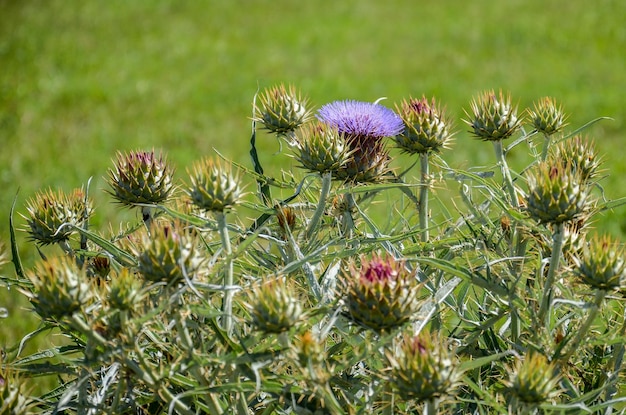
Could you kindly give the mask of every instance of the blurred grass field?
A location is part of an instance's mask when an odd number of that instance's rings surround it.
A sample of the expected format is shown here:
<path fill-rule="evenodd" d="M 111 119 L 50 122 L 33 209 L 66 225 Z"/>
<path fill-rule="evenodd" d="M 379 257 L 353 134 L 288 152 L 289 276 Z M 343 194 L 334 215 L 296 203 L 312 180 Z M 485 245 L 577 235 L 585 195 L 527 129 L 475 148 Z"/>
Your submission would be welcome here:
<path fill-rule="evenodd" d="M 103 193 L 105 173 L 117 151 L 157 148 L 167 153 L 182 178 L 191 162 L 211 153 L 213 148 L 237 162 L 249 165 L 248 146 L 252 97 L 257 90 L 280 82 L 296 84 L 316 107 L 334 99 L 375 100 L 384 96 L 389 106 L 411 96 L 436 96 L 456 120 L 460 120 L 472 97 L 487 88 L 508 90 L 523 109 L 542 96 L 552 96 L 564 105 L 572 129 L 600 116 L 612 117 L 587 131 L 605 157 L 608 176 L 602 183 L 611 198 L 625 196 L 622 181 L 626 173 L 621 154 L 626 136 L 626 24 L 626 2 L 616 0 L 580 1 L 512 0 L 499 2 L 451 0 L 437 2 L 344 0 L 294 1 L 285 0 L 231 1 L 120 0 L 98 1 L 70 0 L 0 0 L 0 187 L 0 238 L 8 245 L 8 214 L 19 187 L 16 212 L 24 212 L 24 203 L 39 189 L 81 187 L 93 176 L 92 191 L 96 204 L 95 227 L 105 227 L 119 214 Z M 454 149 L 443 155 L 450 165 L 468 166 L 494 164 L 491 147 L 470 138 L 459 121 Z M 0 289 L 0 307 L 8 307 L 11 319 L 0 319 L 0 346 L 15 343 L 32 328 L 16 292 Z M 258 147 L 266 168 L 286 164 L 274 138 L 262 136 Z M 626 208 L 608 214 L 595 226 L 614 235 L 626 235 Z M 34 252 L 24 250 L 25 233 L 18 233 L 26 260 Z M 13 273 L 9 264 L 2 271 Z"/>

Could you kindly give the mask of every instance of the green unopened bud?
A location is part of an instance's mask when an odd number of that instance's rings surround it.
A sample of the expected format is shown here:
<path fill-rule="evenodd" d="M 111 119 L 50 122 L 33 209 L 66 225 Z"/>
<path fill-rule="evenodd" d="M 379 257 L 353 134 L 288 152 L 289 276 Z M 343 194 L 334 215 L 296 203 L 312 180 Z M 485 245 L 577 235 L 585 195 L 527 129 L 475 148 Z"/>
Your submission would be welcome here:
<path fill-rule="evenodd" d="M 405 127 L 403 132 L 395 136 L 396 146 L 405 152 L 412 154 L 420 154 L 432 152 L 440 152 L 442 148 L 446 148 L 452 137 L 449 127 L 450 123 L 446 116 L 444 111 L 439 107 L 434 98 L 429 102 L 424 96 L 420 99 L 416 99 L 412 98 L 408 101 L 403 101 L 401 105 L 397 110 L 404 123 Z"/>
<path fill-rule="evenodd" d="M 293 295 L 292 290 L 284 279 L 264 282 L 253 291 L 253 299 L 250 308 L 252 323 L 257 329 L 266 333 L 281 333 L 287 331 L 297 323 L 301 316 L 302 310 L 298 299 Z"/>
<path fill-rule="evenodd" d="M 449 394 L 455 385 L 458 377 L 455 363 L 446 347 L 441 340 L 427 332 L 423 332 L 416 336 L 405 336 L 394 352 L 387 352 L 387 358 L 391 367 L 390 382 L 401 398 L 405 400 L 415 400 L 422 402 L 436 400 Z"/>
<path fill-rule="evenodd" d="M 528 109 L 529 118 L 534 128 L 547 136 L 550 136 L 562 130 L 566 125 L 565 121 L 566 117 L 563 112 L 561 106 L 556 104 L 553 98 L 549 97 L 545 97 L 534 104 L 534 109 Z"/>
<path fill-rule="evenodd" d="M 553 148 L 553 152 L 550 155 L 549 160 L 553 163 L 560 160 L 565 160 L 575 173 L 579 175 L 583 183 L 588 183 L 597 177 L 600 170 L 602 159 L 598 156 L 593 143 L 583 139 L 580 135 L 574 137 L 562 142 Z"/>
<path fill-rule="evenodd" d="M 307 99 L 302 97 L 293 86 L 286 87 L 282 85 L 272 87 L 264 91 L 259 97 L 260 104 L 255 108 L 256 116 L 255 121 L 261 122 L 267 130 L 273 133 L 284 134 L 295 131 L 297 128 L 308 120 L 310 116 L 310 111 L 306 108 L 308 104 Z"/>
<path fill-rule="evenodd" d="M 540 223 L 557 224 L 574 220 L 584 213 L 587 207 L 587 190 L 581 183 L 580 177 L 572 171 L 571 167 L 563 162 L 552 163 L 542 162 L 528 172 L 527 179 L 529 188 L 526 203 L 526 208 L 530 216 Z"/>
<path fill-rule="evenodd" d="M 33 285 L 33 291 L 34 295 L 32 301 L 35 311 L 44 319 L 58 320 L 79 311 L 89 301 L 91 294 L 85 269 L 77 266 L 71 257 L 54 257 L 38 264 L 29 277 Z"/>
<path fill-rule="evenodd" d="M 594 237 L 584 246 L 580 255 L 574 259 L 576 266 L 574 269 L 574 273 L 582 283 L 587 285 L 594 289 L 606 291 L 612 291 L 622 288 L 626 283 L 626 264 L 624 258 L 624 249 L 607 235 L 600 237 Z"/>
<path fill-rule="evenodd" d="M 350 152 L 344 136 L 339 133 L 336 126 L 330 126 L 322 122 L 318 122 L 311 125 L 305 126 L 297 133 L 294 146 L 296 152 L 295 157 L 303 168 L 313 172 L 318 172 L 322 174 L 328 172 L 335 174 L 348 162 Z"/>
<path fill-rule="evenodd" d="M 239 184 L 239 177 L 232 174 L 230 166 L 222 166 L 219 161 L 214 161 L 211 159 L 206 159 L 195 164 L 193 172 L 189 172 L 191 180 L 191 185 L 188 192 L 192 202 L 195 206 L 204 211 L 223 212 L 235 206 L 240 200 L 242 193 Z"/>
<path fill-rule="evenodd" d="M 75 230 L 70 226 L 61 227 L 66 223 L 81 228 L 93 213 L 91 201 L 87 199 L 82 189 L 75 189 L 72 193 L 66 194 L 60 190 L 56 193 L 51 190 L 39 193 L 27 204 L 28 216 L 25 216 L 28 226 L 26 230 L 32 240 L 41 245 L 45 245 L 67 241 Z"/>
<path fill-rule="evenodd" d="M 514 409 L 520 406 L 533 406 L 547 403 L 558 394 L 558 384 L 560 380 L 558 373 L 553 364 L 549 362 L 545 356 L 535 352 L 532 352 L 517 362 L 517 364 L 511 370 L 511 376 L 510 380 L 504 382 L 509 395 L 510 403 Z"/>
<path fill-rule="evenodd" d="M 417 303 L 416 299 L 417 289 L 417 284 L 414 273 L 407 271 L 404 261 L 396 260 L 390 256 L 384 257 L 374 254 L 371 259 L 361 258 L 361 264 L 358 268 L 354 263 L 350 264 L 348 273 L 343 275 L 346 281 L 346 294 L 345 301 L 347 308 L 347 315 L 352 321 L 377 332 L 389 331 L 407 322 L 416 311 Z"/>
<path fill-rule="evenodd" d="M 465 113 L 470 119 L 464 121 L 472 128 L 472 132 L 476 138 L 486 141 L 500 141 L 508 138 L 516 132 L 522 123 L 518 118 L 517 113 L 517 108 L 512 106 L 510 95 L 504 96 L 501 90 L 498 96 L 491 90 L 484 93 L 471 102 L 471 106 L 472 114 Z"/>
<path fill-rule="evenodd" d="M 124 268 L 119 274 L 112 277 L 109 287 L 107 298 L 108 303 L 112 308 L 123 311 L 128 311 L 133 309 L 139 300 L 141 289 L 141 280 L 136 277 L 131 271 L 126 268 Z"/>

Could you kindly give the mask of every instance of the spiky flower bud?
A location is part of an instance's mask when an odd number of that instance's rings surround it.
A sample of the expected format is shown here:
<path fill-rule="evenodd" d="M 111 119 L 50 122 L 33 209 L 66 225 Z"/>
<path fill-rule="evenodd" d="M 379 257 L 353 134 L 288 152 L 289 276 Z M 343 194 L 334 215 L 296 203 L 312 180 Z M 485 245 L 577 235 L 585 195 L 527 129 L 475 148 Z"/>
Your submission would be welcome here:
<path fill-rule="evenodd" d="M 281 207 L 277 207 L 277 212 L 276 216 L 280 231 L 280 234 L 284 236 L 288 235 L 288 233 L 293 232 L 297 223 L 297 216 L 295 211 L 292 207 L 288 206 L 283 206 Z"/>
<path fill-rule="evenodd" d="M 347 307 L 347 315 L 352 321 L 377 332 L 389 331 L 400 326 L 409 320 L 416 310 L 417 281 L 413 273 L 408 271 L 405 267 L 405 261 L 397 260 L 390 256 L 383 257 L 374 253 L 371 259 L 361 256 L 361 265 L 357 267 L 354 262 L 350 264 L 348 272 L 344 273 L 345 285 L 345 303 Z"/>
<path fill-rule="evenodd" d="M 330 172 L 334 174 L 342 168 L 348 162 L 350 152 L 346 139 L 338 130 L 336 126 L 330 126 L 320 122 L 309 124 L 299 130 L 294 141 L 295 157 L 303 168 L 313 172 L 325 173 Z"/>
<path fill-rule="evenodd" d="M 394 352 L 387 352 L 387 358 L 391 367 L 390 382 L 401 398 L 405 400 L 415 400 L 422 402 L 438 399 L 450 393 L 457 381 L 458 376 L 456 366 L 447 348 L 439 338 L 427 332 L 422 332 L 417 336 L 405 336 Z"/>
<path fill-rule="evenodd" d="M 143 234 L 139 245 L 132 248 L 137 257 L 138 263 L 137 268 L 146 280 L 157 282 L 163 281 L 169 283 L 183 280 L 185 272 L 189 278 L 193 278 L 203 265 L 203 259 L 199 252 L 193 231 L 176 222 L 171 224 L 155 223 L 150 227 L 150 231 Z"/>
<path fill-rule="evenodd" d="M 434 152 L 439 152 L 446 147 L 452 137 L 450 130 L 450 122 L 443 111 L 436 102 L 434 98 L 429 102 L 424 96 L 420 99 L 410 98 L 409 101 L 403 101 L 401 105 L 397 109 L 404 123 L 404 130 L 399 134 L 395 136 L 396 146 L 405 152 L 412 154 L 420 154 Z"/>
<path fill-rule="evenodd" d="M 575 173 L 579 175 L 583 183 L 587 183 L 596 178 L 600 170 L 600 166 L 602 161 L 595 150 L 594 143 L 583 139 L 581 136 L 577 136 L 564 141 L 553 147 L 553 151 L 550 155 L 549 160 L 553 163 L 559 160 L 565 160 Z"/>
<path fill-rule="evenodd" d="M 106 256 L 96 256 L 89 261 L 89 266 L 88 273 L 101 279 L 101 280 L 105 280 L 109 274 L 111 267 L 110 259 Z"/>
<path fill-rule="evenodd" d="M 133 206 L 137 204 L 160 204 L 167 200 L 173 189 L 173 178 L 174 170 L 162 154 L 157 154 L 153 151 L 132 151 L 126 154 L 118 151 L 114 169 L 109 169 L 108 174 L 109 193 L 120 203 L 127 206 Z"/>
<path fill-rule="evenodd" d="M 204 159 L 194 165 L 193 172 L 189 172 L 191 180 L 191 186 L 187 191 L 193 204 L 200 209 L 206 211 L 219 212 L 223 212 L 235 206 L 239 201 L 242 195 L 239 177 L 232 174 L 230 165 L 222 166 L 220 162 L 212 159 Z"/>
<path fill-rule="evenodd" d="M 123 311 L 132 310 L 139 300 L 141 288 L 141 280 L 136 277 L 128 268 L 123 268 L 119 274 L 112 277 L 109 287 L 107 298 L 107 302 L 112 308 Z"/>
<path fill-rule="evenodd" d="M 298 299 L 294 296 L 293 291 L 285 279 L 274 279 L 261 284 L 253 290 L 252 303 L 249 307 L 252 319 L 252 324 L 259 330 L 266 333 L 281 333 L 287 331 L 297 323 L 301 316 L 302 310 Z"/>
<path fill-rule="evenodd" d="M 90 299 L 90 290 L 85 269 L 77 266 L 73 259 L 68 256 L 54 257 L 39 263 L 29 277 L 33 285 L 33 296 L 32 301 L 35 311 L 44 319 L 58 320 L 79 311 Z"/>
<path fill-rule="evenodd" d="M 54 192 L 50 190 L 38 193 L 27 204 L 28 216 L 24 216 L 27 221 L 28 228 L 26 230 L 32 240 L 41 245 L 45 245 L 67 241 L 75 230 L 68 226 L 62 228 L 62 224 L 69 224 L 81 228 L 93 213 L 91 201 L 87 199 L 82 189 L 75 189 L 72 193 L 66 194 L 61 190 Z"/>
<path fill-rule="evenodd" d="M 345 164 L 336 172 L 335 177 L 340 180 L 353 183 L 371 183 L 384 181 L 391 170 L 390 167 L 391 158 L 382 141 L 369 143 L 367 146 L 360 146 L 358 151 L 351 151 L 350 156 Z"/>
<path fill-rule="evenodd" d="M 510 95 L 504 96 L 501 90 L 497 97 L 493 90 L 483 93 L 471 102 L 471 106 L 472 114 L 465 113 L 470 119 L 464 121 L 472 128 L 472 132 L 476 138 L 486 141 L 497 141 L 506 139 L 515 133 L 522 123 L 518 118 L 517 113 L 517 108 L 512 106 Z"/>
<path fill-rule="evenodd" d="M 626 282 L 626 263 L 624 259 L 624 248 L 614 241 L 607 235 L 601 237 L 595 236 L 584 246 L 580 255 L 574 259 L 576 266 L 574 269 L 574 273 L 582 283 L 587 285 L 594 289 L 608 291 L 619 289 L 625 286 Z"/>
<path fill-rule="evenodd" d="M 557 224 L 573 220 L 577 218 L 585 212 L 587 205 L 587 190 L 581 183 L 580 177 L 572 171 L 569 165 L 562 161 L 555 164 L 544 162 L 537 165 L 526 174 L 529 188 L 526 200 L 526 209 L 530 216 L 540 223 Z"/>
<path fill-rule="evenodd" d="M 259 115 L 254 120 L 262 123 L 266 129 L 272 133 L 281 134 L 285 134 L 294 131 L 309 119 L 311 113 L 307 108 L 308 100 L 302 97 L 293 85 L 286 88 L 283 84 L 266 89 L 259 97 L 260 105 L 256 106 L 255 113 Z"/>
<path fill-rule="evenodd" d="M 561 106 L 556 104 L 553 98 L 549 97 L 544 97 L 534 104 L 534 109 L 528 109 L 529 118 L 534 128 L 547 136 L 550 136 L 562 130 L 566 124 L 565 121 L 566 117 L 563 112 Z"/>
<path fill-rule="evenodd" d="M 522 359 L 518 360 L 515 366 L 510 370 L 511 376 L 509 380 L 504 382 L 506 389 L 509 393 L 510 404 L 515 408 L 518 406 L 539 405 L 543 403 L 547 403 L 558 394 L 558 385 L 560 377 L 553 363 L 549 362 L 545 356 L 536 352 L 531 352 Z"/>

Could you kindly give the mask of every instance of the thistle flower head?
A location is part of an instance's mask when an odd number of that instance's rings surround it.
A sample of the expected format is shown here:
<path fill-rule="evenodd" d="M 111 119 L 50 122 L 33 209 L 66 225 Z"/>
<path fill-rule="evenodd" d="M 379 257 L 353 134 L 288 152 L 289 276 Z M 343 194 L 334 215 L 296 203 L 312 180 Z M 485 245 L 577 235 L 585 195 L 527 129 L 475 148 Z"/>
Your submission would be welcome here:
<path fill-rule="evenodd" d="M 612 240 L 610 236 L 606 235 L 601 237 L 593 237 L 588 243 L 584 245 L 580 256 L 573 258 L 576 265 L 574 268 L 574 273 L 578 278 L 580 282 L 589 286 L 594 289 L 606 291 L 613 291 L 624 287 L 626 283 L 626 264 L 624 254 L 624 248 Z"/>
<path fill-rule="evenodd" d="M 556 104 L 553 98 L 549 97 L 544 97 L 534 104 L 534 108 L 528 110 L 528 114 L 533 127 L 538 131 L 548 136 L 550 136 L 562 130 L 566 125 L 565 121 L 566 117 L 564 114 L 561 106 Z"/>
<path fill-rule="evenodd" d="M 121 204 L 132 207 L 138 204 L 157 204 L 165 202 L 173 191 L 173 178 L 174 170 L 162 154 L 157 154 L 153 151 L 132 151 L 126 154 L 118 151 L 114 169 L 109 170 L 108 175 L 109 193 Z"/>
<path fill-rule="evenodd" d="M 583 183 L 588 183 L 594 180 L 598 175 L 602 161 L 595 150 L 594 143 L 584 139 L 579 135 L 555 145 L 548 159 L 553 163 L 559 160 L 565 160 L 575 173 L 579 175 Z"/>
<path fill-rule="evenodd" d="M 380 139 L 384 137 L 392 137 L 401 132 L 404 128 L 402 120 L 395 112 L 379 104 L 349 100 L 337 101 L 324 105 L 319 109 L 317 117 L 323 122 L 338 129 L 339 133 L 343 134 L 351 139 Z"/>
<path fill-rule="evenodd" d="M 335 173 L 343 168 L 349 159 L 350 153 L 348 144 L 344 135 L 340 134 L 336 126 L 331 126 L 321 122 L 317 122 L 302 127 L 296 134 L 294 149 L 296 153 L 295 157 L 303 168 L 313 172 L 318 172 L 322 174 L 329 172 Z"/>
<path fill-rule="evenodd" d="M 284 134 L 294 131 L 308 120 L 310 116 L 310 112 L 307 108 L 308 100 L 302 97 L 300 93 L 296 91 L 295 87 L 291 86 L 287 88 L 283 84 L 266 89 L 259 97 L 260 105 L 256 106 L 255 111 L 258 115 L 255 121 L 262 123 L 266 129 L 273 133 Z"/>
<path fill-rule="evenodd" d="M 38 193 L 27 204 L 28 216 L 25 216 L 28 226 L 27 231 L 31 239 L 41 245 L 45 245 L 67 241 L 74 231 L 71 226 L 61 227 L 65 223 L 81 228 L 93 213 L 92 204 L 86 197 L 82 189 L 75 189 L 72 193 L 66 194 L 60 190 L 55 193 L 51 190 Z"/>
<path fill-rule="evenodd" d="M 520 127 L 521 123 L 517 115 L 517 108 L 512 106 L 510 95 L 504 96 L 501 90 L 497 96 L 493 90 L 483 93 L 471 102 L 471 108 L 472 114 L 465 113 L 470 119 L 464 121 L 472 128 L 472 132 L 476 138 L 486 141 L 498 141 L 509 138 Z"/>
<path fill-rule="evenodd" d="M 581 216 L 587 208 L 587 190 L 581 183 L 580 177 L 576 174 L 566 162 L 561 161 L 554 164 L 544 162 L 537 165 L 526 174 L 529 188 L 526 200 L 526 208 L 529 215 L 540 223 L 557 224 L 573 220 Z"/>
<path fill-rule="evenodd" d="M 375 253 L 370 260 L 362 255 L 360 267 L 351 262 L 348 272 L 343 275 L 346 282 L 345 292 L 346 296 L 347 316 L 356 323 L 378 332 L 391 330 L 407 322 L 415 311 L 417 306 L 416 296 L 417 292 L 417 285 L 414 273 L 407 271 L 404 261 L 395 259 L 389 256 L 383 257 Z"/>
<path fill-rule="evenodd" d="M 450 130 L 450 122 L 447 118 L 444 112 L 437 104 L 434 98 L 429 102 L 424 96 L 420 99 L 411 98 L 407 101 L 403 101 L 398 109 L 398 111 L 404 123 L 404 130 L 395 136 L 396 146 L 405 152 L 412 154 L 422 154 L 432 152 L 440 152 L 443 147 L 445 149 L 452 137 Z"/>
<path fill-rule="evenodd" d="M 515 406 L 539 405 L 543 403 L 547 403 L 558 394 L 558 385 L 560 377 L 553 363 L 549 362 L 546 357 L 541 354 L 535 352 L 531 352 L 522 359 L 518 360 L 515 366 L 510 370 L 511 376 L 509 380 L 504 382 L 507 390 L 510 396 L 511 404 Z"/>
<path fill-rule="evenodd" d="M 253 291 L 252 302 L 249 307 L 252 319 L 252 324 L 259 330 L 266 333 L 281 333 L 289 330 L 297 323 L 301 316 L 302 310 L 299 301 L 293 293 L 293 290 L 285 279 L 274 279 L 261 284 Z"/>
<path fill-rule="evenodd" d="M 142 281 L 136 277 L 128 268 L 123 268 L 121 272 L 111 278 L 107 299 L 108 304 L 114 309 L 124 311 L 132 310 L 138 302 L 140 295 Z"/>
<path fill-rule="evenodd" d="M 449 393 L 455 385 L 457 380 L 457 373 L 456 366 L 446 346 L 436 336 L 426 332 L 422 332 L 417 336 L 405 336 L 394 352 L 387 352 L 387 358 L 391 367 L 390 382 L 401 398 L 405 400 L 415 400 L 422 402 L 443 397 Z"/>
<path fill-rule="evenodd" d="M 33 284 L 33 297 L 32 302 L 35 310 L 42 318 L 57 320 L 70 315 L 78 311 L 90 300 L 90 290 L 85 269 L 78 267 L 71 257 L 65 256 L 61 257 L 54 257 L 37 264 L 34 271 L 28 276 Z"/>
<path fill-rule="evenodd" d="M 189 172 L 191 180 L 191 186 L 187 191 L 193 204 L 200 209 L 206 211 L 219 212 L 223 212 L 233 207 L 239 202 L 242 195 L 239 177 L 233 174 L 229 165 L 224 166 L 218 161 L 211 159 L 204 159 L 194 165 L 193 171 Z"/>

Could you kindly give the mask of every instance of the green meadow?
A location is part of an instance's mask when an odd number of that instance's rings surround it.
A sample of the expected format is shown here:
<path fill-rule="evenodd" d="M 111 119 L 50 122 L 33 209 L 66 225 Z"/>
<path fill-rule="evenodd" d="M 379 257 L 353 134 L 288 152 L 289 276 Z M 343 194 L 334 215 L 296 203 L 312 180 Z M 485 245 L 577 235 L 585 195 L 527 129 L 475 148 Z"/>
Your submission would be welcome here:
<path fill-rule="evenodd" d="M 603 187 L 612 198 L 622 197 L 626 165 L 622 161 L 626 131 L 626 24 L 626 2 L 615 0 L 581 1 L 512 0 L 374 1 L 352 0 L 291 1 L 287 0 L 169 1 L 0 0 L 0 238 L 9 245 L 9 210 L 17 194 L 15 224 L 22 228 L 25 202 L 39 189 L 56 188 L 67 190 L 85 185 L 91 177 L 90 191 L 96 203 L 95 228 L 105 229 L 119 217 L 135 218 L 111 203 L 104 193 L 106 173 L 117 151 L 155 148 L 163 151 L 177 168 L 177 175 L 183 179 L 192 162 L 217 150 L 234 161 L 250 166 L 248 150 L 252 101 L 257 90 L 279 83 L 296 85 L 315 107 L 336 99 L 374 101 L 383 97 L 390 108 L 407 97 L 434 96 L 444 104 L 454 120 L 462 119 L 472 97 L 487 89 L 509 91 L 521 111 L 543 96 L 554 97 L 569 115 L 570 130 L 599 117 L 610 117 L 585 130 L 605 159 Z M 494 167 L 492 148 L 470 137 L 466 127 L 459 120 L 453 148 L 442 155 L 450 165 Z M 0 346 L 12 345 L 33 328 L 22 300 L 16 301 L 17 293 L 0 288 L 0 306 L 9 309 L 9 319 L 0 319 Z M 276 171 L 289 165 L 274 137 L 260 134 L 258 147 L 265 166 Z M 595 226 L 616 236 L 626 235 L 626 208 L 605 213 Z M 26 233 L 17 232 L 23 258 L 29 264 L 34 258 L 32 247 L 26 249 Z M 519 156 L 514 149 L 509 156 L 512 164 Z M 13 273 L 10 263 L 2 272 Z"/>

